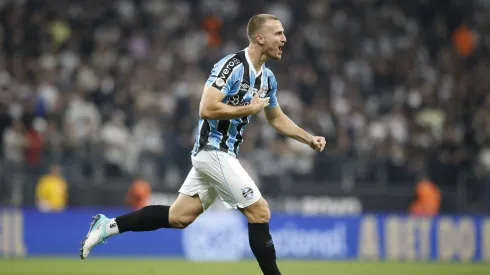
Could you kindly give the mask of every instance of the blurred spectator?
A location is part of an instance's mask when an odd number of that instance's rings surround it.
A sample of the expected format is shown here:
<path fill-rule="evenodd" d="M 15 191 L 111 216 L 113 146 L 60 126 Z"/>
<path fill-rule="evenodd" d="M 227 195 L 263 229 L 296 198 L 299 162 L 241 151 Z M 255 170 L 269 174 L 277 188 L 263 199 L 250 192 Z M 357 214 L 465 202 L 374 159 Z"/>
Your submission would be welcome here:
<path fill-rule="evenodd" d="M 467 26 L 463 24 L 454 30 L 452 37 L 452 41 L 455 47 L 459 54 L 466 57 L 470 55 L 471 55 L 474 50 L 475 47 L 476 37 L 472 30 Z"/>
<path fill-rule="evenodd" d="M 101 124 L 101 120 L 100 113 L 96 106 L 91 102 L 86 100 L 82 94 L 76 92 L 69 100 L 64 119 L 64 126 L 66 137 L 70 144 L 74 146 L 78 146 L 96 138 L 96 134 L 100 128 Z"/>
<path fill-rule="evenodd" d="M 480 192 L 488 178 L 488 141 L 490 137 L 490 97 L 487 90 L 490 85 L 490 37 L 489 10 L 485 1 L 436 1 L 414 0 L 409 5 L 402 1 L 255 1 L 253 5 L 238 0 L 178 1 L 86 1 L 44 1 L 7 1 L 0 8 L 2 29 L 0 67 L 0 130 L 4 159 L 27 161 L 32 165 L 42 166 L 41 157 L 47 161 L 62 160 L 71 177 L 80 172 L 78 180 L 104 186 L 107 176 L 122 176 L 127 180 L 136 173 L 141 173 L 157 188 L 177 187 L 190 165 L 189 156 L 196 132 L 199 101 L 203 85 L 213 65 L 225 55 L 245 48 L 248 42 L 245 33 L 247 19 L 259 10 L 276 14 L 282 21 L 288 39 L 282 61 L 269 63 L 278 81 L 278 97 L 282 108 L 298 124 L 328 139 L 326 154 L 315 154 L 275 133 L 260 115 L 248 126 L 240 158 L 254 167 L 260 182 L 274 181 L 283 188 L 271 188 L 271 195 L 304 187 L 297 179 L 316 180 L 324 193 L 331 189 L 321 187 L 326 180 L 340 188 L 342 182 L 351 182 L 352 186 L 367 184 L 394 185 L 411 184 L 425 172 L 441 188 L 466 187 Z M 28 121 L 42 117 L 48 128 L 33 131 Z M 22 121 L 25 130 L 23 138 L 17 138 L 19 125 L 9 128 L 11 120 Z M 25 149 L 27 159 L 17 153 Z"/>
<path fill-rule="evenodd" d="M 24 128 L 22 123 L 18 121 L 14 121 L 11 126 L 4 131 L 3 136 L 3 148 L 4 158 L 8 161 L 12 163 L 21 164 L 24 159 L 24 148 L 26 148 L 28 141 L 24 133 Z"/>
<path fill-rule="evenodd" d="M 49 169 L 49 173 L 45 175 L 40 178 L 37 184 L 36 189 L 36 204 L 39 210 L 44 212 L 61 211 L 65 209 L 67 202 L 67 197 L 68 187 L 61 173 L 61 166 L 57 164 L 53 164 Z"/>
<path fill-rule="evenodd" d="M 411 214 L 419 216 L 433 216 L 438 214 L 441 204 L 441 194 L 439 189 L 429 178 L 423 178 L 416 186 L 416 200 L 412 204 L 410 208 Z"/>
<path fill-rule="evenodd" d="M 138 178 L 134 180 L 129 189 L 126 196 L 126 204 L 132 208 L 137 210 L 147 205 L 150 199 L 151 195 L 151 187 L 149 183 L 142 179 Z"/>
<path fill-rule="evenodd" d="M 105 171 L 107 176 L 122 176 L 125 172 L 129 154 L 130 146 L 130 135 L 129 131 L 124 123 L 125 116 L 122 112 L 118 111 L 113 114 L 111 119 L 103 125 L 100 134 L 105 146 Z"/>
<path fill-rule="evenodd" d="M 137 171 L 153 182 L 155 182 L 157 178 L 157 172 L 158 168 L 157 165 L 160 155 L 165 154 L 165 149 L 162 138 L 162 133 L 157 122 L 155 119 L 149 118 L 143 118 L 134 125 L 132 134 L 133 140 L 133 145 L 135 148 L 135 153 L 140 156 L 137 161 L 138 162 Z"/>
<path fill-rule="evenodd" d="M 37 120 L 35 124 L 34 122 L 32 127 L 27 127 L 25 134 L 26 145 L 24 149 L 24 158 L 27 164 L 32 167 L 36 167 L 41 165 L 42 157 L 42 149 L 44 145 L 44 138 L 41 133 L 39 128 L 40 126 L 36 127 L 36 124 L 42 124 L 41 120 Z"/>

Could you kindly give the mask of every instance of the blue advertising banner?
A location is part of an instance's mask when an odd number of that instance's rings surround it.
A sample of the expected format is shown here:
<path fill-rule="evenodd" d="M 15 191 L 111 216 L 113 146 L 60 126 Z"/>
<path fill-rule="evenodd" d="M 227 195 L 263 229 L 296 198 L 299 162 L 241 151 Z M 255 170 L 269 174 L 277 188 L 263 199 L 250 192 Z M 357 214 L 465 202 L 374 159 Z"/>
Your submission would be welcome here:
<path fill-rule="evenodd" d="M 356 259 L 485 261 L 490 260 L 490 217 L 478 216 L 440 216 L 433 218 L 418 218 L 402 215 L 324 216 L 308 216 L 274 213 L 270 226 L 277 253 L 279 258 L 310 259 Z M 184 257 L 189 260 L 208 261 L 233 261 L 253 257 L 248 244 L 247 222 L 241 214 L 235 211 L 218 210 L 206 212 L 185 230 L 165 229 L 150 232 L 128 233 L 110 238 L 91 253 L 91 257 L 105 256 L 158 257 Z M 86 233 L 92 216 L 99 212 L 92 209 L 74 209 L 60 213 L 43 213 L 33 210 L 1 209 L 0 214 L 0 256 L 57 256 L 78 257 L 79 245 Z M 125 213 L 125 209 L 110 209 L 101 211 L 109 217 L 113 217 Z"/>

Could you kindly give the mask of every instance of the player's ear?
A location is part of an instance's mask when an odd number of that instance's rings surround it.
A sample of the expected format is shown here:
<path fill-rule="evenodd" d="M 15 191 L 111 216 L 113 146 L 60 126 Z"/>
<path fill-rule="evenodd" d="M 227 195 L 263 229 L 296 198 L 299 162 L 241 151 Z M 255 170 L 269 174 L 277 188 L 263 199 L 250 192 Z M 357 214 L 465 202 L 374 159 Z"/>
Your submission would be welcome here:
<path fill-rule="evenodd" d="M 256 34 L 255 36 L 256 40 L 259 45 L 264 45 L 265 42 L 263 36 L 259 34 Z"/>

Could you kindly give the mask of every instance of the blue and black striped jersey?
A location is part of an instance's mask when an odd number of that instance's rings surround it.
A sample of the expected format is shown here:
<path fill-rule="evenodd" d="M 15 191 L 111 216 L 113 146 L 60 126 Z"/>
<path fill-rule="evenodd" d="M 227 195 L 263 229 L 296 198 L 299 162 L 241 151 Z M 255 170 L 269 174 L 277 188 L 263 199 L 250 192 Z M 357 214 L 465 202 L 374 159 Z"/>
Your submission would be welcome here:
<path fill-rule="evenodd" d="M 270 105 L 265 108 L 277 107 L 278 103 L 276 95 L 277 89 L 277 82 L 275 77 L 271 70 L 263 64 L 259 72 L 256 72 L 251 62 L 246 48 L 238 53 L 229 55 L 225 57 L 215 64 L 207 81 L 206 86 L 211 85 L 226 95 L 222 102 L 230 105 L 237 106 L 248 105 L 255 94 L 262 87 L 264 92 L 259 96 L 270 98 Z M 207 145 L 226 152 L 237 157 L 240 145 L 243 141 L 243 134 L 246 127 L 250 122 L 251 116 L 227 120 L 208 120 L 200 119 L 199 122 L 194 147 L 192 153 L 194 156 L 202 148 Z"/>

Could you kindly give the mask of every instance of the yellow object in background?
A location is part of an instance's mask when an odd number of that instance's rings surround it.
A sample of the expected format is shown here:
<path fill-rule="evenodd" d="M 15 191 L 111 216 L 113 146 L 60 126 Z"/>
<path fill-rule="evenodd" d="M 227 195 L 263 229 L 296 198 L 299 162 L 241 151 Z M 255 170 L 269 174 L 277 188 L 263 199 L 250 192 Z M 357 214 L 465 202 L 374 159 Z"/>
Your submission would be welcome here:
<path fill-rule="evenodd" d="M 65 209 L 67 202 L 67 183 L 61 175 L 60 168 L 57 164 L 51 167 L 51 168 L 49 173 L 41 177 L 37 185 L 36 190 L 36 199 L 37 205 L 39 210 L 48 212 L 49 211 L 61 211 Z"/>
<path fill-rule="evenodd" d="M 71 34 L 71 29 L 69 25 L 64 22 L 60 21 L 56 21 L 51 24 L 51 34 L 54 42 L 56 46 L 58 46 L 64 43 L 70 38 Z"/>

